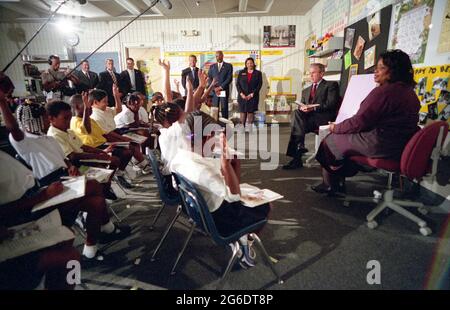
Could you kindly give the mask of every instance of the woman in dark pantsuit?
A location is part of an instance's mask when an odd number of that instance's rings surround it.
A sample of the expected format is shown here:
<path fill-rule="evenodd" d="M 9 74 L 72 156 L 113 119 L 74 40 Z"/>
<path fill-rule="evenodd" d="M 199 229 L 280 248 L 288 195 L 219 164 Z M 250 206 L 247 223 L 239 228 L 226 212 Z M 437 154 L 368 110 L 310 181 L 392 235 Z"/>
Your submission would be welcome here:
<path fill-rule="evenodd" d="M 262 76 L 261 71 L 255 69 L 256 67 L 254 59 L 250 57 L 251 58 L 247 58 L 245 64 L 246 68 L 240 71 L 238 75 L 236 83 L 238 94 L 238 98 L 240 117 L 240 121 L 243 126 L 250 126 L 253 124 L 254 116 L 254 112 L 258 110 L 259 98 L 259 93 L 262 86 Z"/>
<path fill-rule="evenodd" d="M 316 158 L 322 166 L 323 183 L 312 187 L 317 192 L 330 194 L 344 190 L 344 179 L 357 173 L 357 168 L 348 158 L 354 155 L 360 155 L 375 158 L 387 158 L 399 160 L 405 146 L 418 129 L 420 103 L 414 91 L 415 82 L 413 75 L 413 69 L 408 55 L 400 50 L 386 51 L 379 57 L 375 71 L 374 79 L 379 85 L 366 98 L 361 104 L 360 108 L 354 116 L 338 124 L 330 123 L 330 133 L 321 143 Z"/>

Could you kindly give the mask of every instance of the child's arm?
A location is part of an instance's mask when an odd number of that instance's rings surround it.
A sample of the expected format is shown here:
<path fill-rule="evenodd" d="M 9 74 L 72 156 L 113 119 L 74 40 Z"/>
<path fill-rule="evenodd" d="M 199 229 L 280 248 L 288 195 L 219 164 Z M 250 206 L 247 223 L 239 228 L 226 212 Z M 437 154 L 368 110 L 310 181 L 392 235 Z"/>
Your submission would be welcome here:
<path fill-rule="evenodd" d="M 194 94 L 194 105 L 196 110 L 200 109 L 202 102 L 202 97 L 204 93 L 204 91 L 206 87 L 208 77 L 207 76 L 203 71 L 204 70 L 199 70 L 199 75 L 198 73 L 199 79 L 199 85 Z"/>
<path fill-rule="evenodd" d="M 240 176 L 237 175 L 235 170 L 232 165 L 228 157 L 228 149 L 226 137 L 224 133 L 220 135 L 221 144 L 222 148 L 221 153 L 221 171 L 225 179 L 225 184 L 229 187 L 231 194 L 241 194 L 240 189 L 240 184 L 239 180 Z"/>
<path fill-rule="evenodd" d="M 90 117 L 88 111 L 91 107 L 91 104 L 88 99 L 88 93 L 83 91 L 82 96 L 84 106 L 83 117 L 83 125 L 86 130 L 88 134 L 91 134 L 91 130 L 92 132 Z"/>
<path fill-rule="evenodd" d="M 170 83 L 170 65 L 169 61 L 165 61 L 159 60 L 159 65 L 162 67 L 163 71 L 163 95 L 166 101 L 167 102 L 171 102 L 173 101 L 171 88 Z"/>
<path fill-rule="evenodd" d="M 116 115 L 120 113 L 122 110 L 122 105 L 120 96 L 120 92 L 119 89 L 117 85 L 113 84 L 112 89 L 115 102 L 115 111 Z"/>
<path fill-rule="evenodd" d="M 22 141 L 24 138 L 24 134 L 22 130 L 20 129 L 16 120 L 12 113 L 4 96 L 4 94 L 0 89 L 0 110 L 3 116 L 3 117 L 6 127 L 11 134 L 15 141 Z"/>

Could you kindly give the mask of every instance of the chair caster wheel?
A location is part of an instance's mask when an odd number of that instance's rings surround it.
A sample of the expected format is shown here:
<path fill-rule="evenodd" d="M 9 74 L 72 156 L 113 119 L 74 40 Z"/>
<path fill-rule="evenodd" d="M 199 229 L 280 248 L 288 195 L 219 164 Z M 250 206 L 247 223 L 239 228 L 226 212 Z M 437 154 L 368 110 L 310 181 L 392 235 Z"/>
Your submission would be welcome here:
<path fill-rule="evenodd" d="M 350 207 L 351 204 L 350 201 L 343 201 L 343 206 L 346 207 Z"/>
<path fill-rule="evenodd" d="M 432 232 L 430 228 L 428 227 L 422 227 L 420 228 L 420 232 L 423 236 L 427 236 L 431 234 Z"/>
<path fill-rule="evenodd" d="M 375 229 L 378 225 L 376 221 L 370 221 L 368 222 L 367 223 L 367 227 L 370 229 Z"/>
<path fill-rule="evenodd" d="M 418 210 L 421 214 L 426 215 L 428 214 L 429 210 L 425 208 L 419 208 Z"/>

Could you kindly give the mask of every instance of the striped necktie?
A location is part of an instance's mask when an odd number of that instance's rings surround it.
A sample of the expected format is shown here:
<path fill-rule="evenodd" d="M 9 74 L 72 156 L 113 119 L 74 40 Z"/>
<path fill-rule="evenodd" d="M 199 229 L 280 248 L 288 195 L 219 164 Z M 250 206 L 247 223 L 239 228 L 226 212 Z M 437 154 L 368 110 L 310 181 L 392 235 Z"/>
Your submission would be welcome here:
<path fill-rule="evenodd" d="M 118 83 L 118 82 L 114 72 L 108 70 L 108 71 L 110 74 L 113 80 L 113 82 L 117 87 Z"/>

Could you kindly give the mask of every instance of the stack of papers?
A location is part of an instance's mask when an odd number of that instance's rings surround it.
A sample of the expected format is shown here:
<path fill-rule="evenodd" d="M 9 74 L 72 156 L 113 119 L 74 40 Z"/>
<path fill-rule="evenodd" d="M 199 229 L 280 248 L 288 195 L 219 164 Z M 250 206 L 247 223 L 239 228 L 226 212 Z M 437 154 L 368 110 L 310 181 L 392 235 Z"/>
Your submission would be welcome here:
<path fill-rule="evenodd" d="M 241 196 L 241 200 L 245 206 L 250 207 L 255 207 L 267 203 L 280 199 L 285 197 L 281 195 L 268 189 L 259 189 L 258 187 L 245 183 L 240 184 Z"/>
<path fill-rule="evenodd" d="M 62 193 L 48 200 L 38 204 L 33 207 L 32 212 L 34 212 L 66 202 L 75 199 L 85 196 L 86 181 L 86 177 L 84 176 L 74 177 L 66 181 L 63 181 L 64 188 Z"/>
<path fill-rule="evenodd" d="M 107 183 L 110 179 L 111 176 L 114 172 L 114 170 L 101 168 L 85 166 L 81 166 L 79 169 L 80 173 L 87 177 L 88 180 L 95 180 L 100 183 Z"/>
<path fill-rule="evenodd" d="M 134 142 L 140 144 L 144 143 L 147 139 L 147 137 L 134 133 L 127 133 L 125 134 L 122 135 L 129 138 Z"/>

